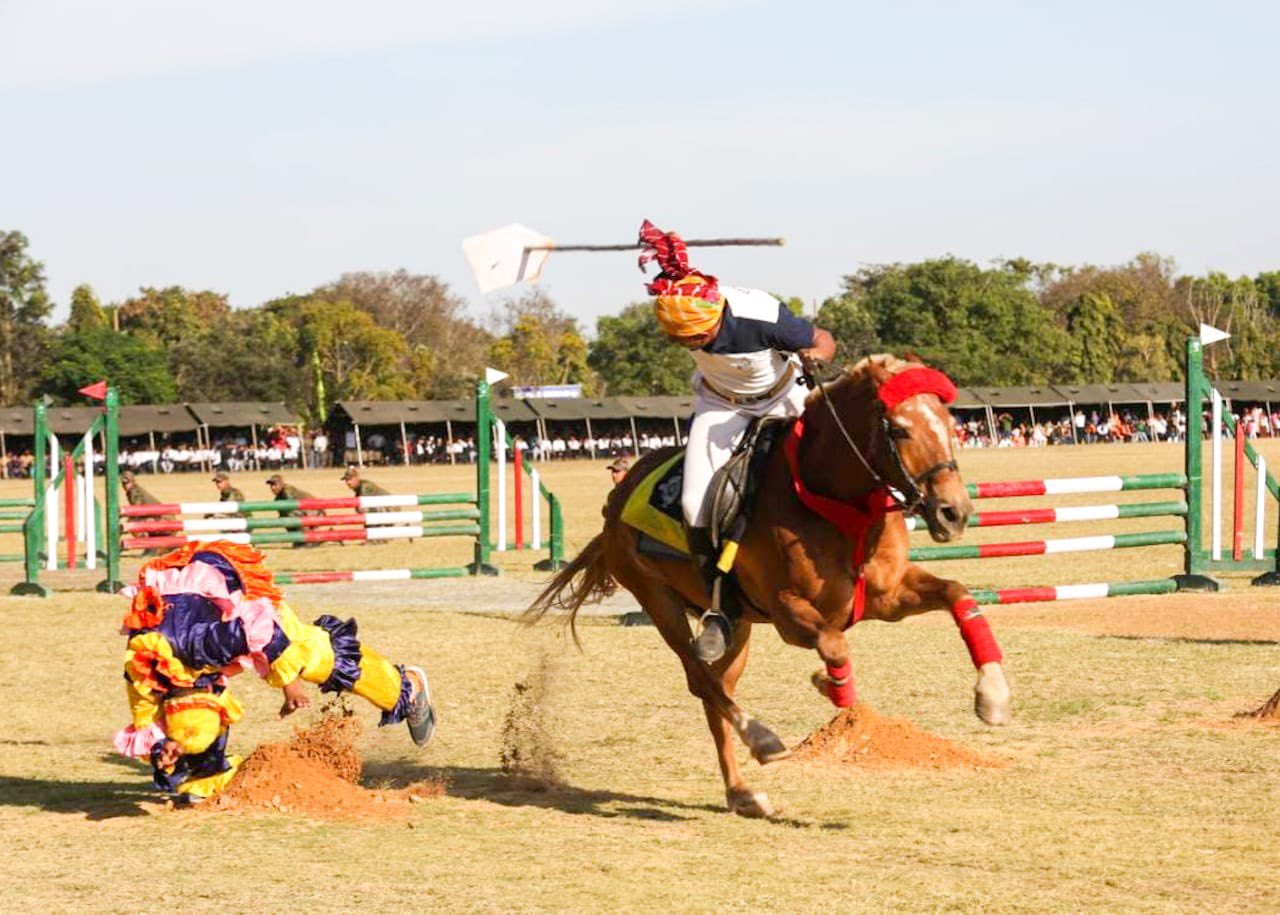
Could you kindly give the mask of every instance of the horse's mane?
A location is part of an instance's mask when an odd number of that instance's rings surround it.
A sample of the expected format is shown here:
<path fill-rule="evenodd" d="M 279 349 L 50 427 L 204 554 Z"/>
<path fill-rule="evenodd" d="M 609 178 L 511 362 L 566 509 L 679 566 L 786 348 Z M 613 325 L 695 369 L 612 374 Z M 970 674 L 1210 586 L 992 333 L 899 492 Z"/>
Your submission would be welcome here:
<path fill-rule="evenodd" d="M 844 390 L 866 385 L 873 382 L 873 367 L 878 367 L 891 377 L 920 363 L 904 359 L 892 354 L 882 353 L 867 356 L 844 368 L 842 374 L 837 378 L 822 385 L 831 396 Z M 819 395 L 815 388 L 806 399 L 806 407 Z"/>

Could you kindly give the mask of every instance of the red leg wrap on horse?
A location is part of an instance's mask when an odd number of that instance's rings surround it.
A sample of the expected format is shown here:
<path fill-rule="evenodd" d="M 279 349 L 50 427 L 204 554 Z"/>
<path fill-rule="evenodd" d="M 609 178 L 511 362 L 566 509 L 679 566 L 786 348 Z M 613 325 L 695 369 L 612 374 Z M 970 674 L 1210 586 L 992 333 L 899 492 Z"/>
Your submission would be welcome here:
<path fill-rule="evenodd" d="M 975 666 L 979 668 L 986 663 L 1003 661 L 1003 656 L 987 621 L 978 609 L 978 603 L 972 598 L 962 598 L 952 609 L 952 613 Z"/>
<path fill-rule="evenodd" d="M 853 706 L 856 702 L 856 690 L 852 675 L 852 662 L 847 662 L 841 666 L 835 667 L 828 665 L 827 674 L 829 679 L 828 690 L 828 697 L 837 708 L 845 708 Z"/>

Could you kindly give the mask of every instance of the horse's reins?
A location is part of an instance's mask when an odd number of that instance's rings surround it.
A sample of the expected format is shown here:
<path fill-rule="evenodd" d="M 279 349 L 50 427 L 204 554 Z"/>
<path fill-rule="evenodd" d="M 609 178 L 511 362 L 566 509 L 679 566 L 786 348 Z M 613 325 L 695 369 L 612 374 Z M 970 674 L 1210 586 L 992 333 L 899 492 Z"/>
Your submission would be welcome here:
<path fill-rule="evenodd" d="M 925 497 L 924 487 L 937 475 L 946 471 L 958 471 L 958 464 L 954 459 L 937 463 L 918 475 L 911 475 L 903 463 L 884 405 L 877 399 L 881 413 L 880 420 L 883 434 L 888 443 L 888 448 L 899 476 L 906 483 L 905 487 L 892 484 L 872 465 L 849 433 L 828 395 L 824 383 L 819 383 L 807 365 L 812 364 L 832 371 L 832 364 L 814 359 L 808 359 L 802 376 L 812 389 L 817 389 L 842 437 L 873 479 L 874 483 L 885 489 L 897 509 L 905 515 L 917 513 Z M 843 368 L 835 369 L 838 378 L 847 374 Z"/>

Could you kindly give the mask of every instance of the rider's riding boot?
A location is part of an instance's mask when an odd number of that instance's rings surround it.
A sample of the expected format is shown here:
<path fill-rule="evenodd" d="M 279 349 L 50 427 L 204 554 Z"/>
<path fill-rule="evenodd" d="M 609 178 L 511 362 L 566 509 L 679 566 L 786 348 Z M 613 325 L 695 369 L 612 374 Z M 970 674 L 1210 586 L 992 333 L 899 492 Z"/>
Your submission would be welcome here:
<path fill-rule="evenodd" d="M 693 556 L 699 567 L 712 598 L 710 608 L 705 611 L 700 619 L 701 630 L 693 642 L 695 656 L 704 663 L 709 664 L 719 660 L 724 654 L 733 637 L 734 621 L 741 615 L 732 596 L 733 587 L 727 576 L 716 568 L 717 556 L 707 528 L 690 528 L 689 541 Z"/>

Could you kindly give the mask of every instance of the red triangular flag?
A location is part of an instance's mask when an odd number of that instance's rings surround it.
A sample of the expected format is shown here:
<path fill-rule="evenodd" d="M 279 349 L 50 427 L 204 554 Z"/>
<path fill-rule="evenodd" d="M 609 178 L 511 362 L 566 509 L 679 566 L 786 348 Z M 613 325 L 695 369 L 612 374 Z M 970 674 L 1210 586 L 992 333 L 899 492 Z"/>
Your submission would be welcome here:
<path fill-rule="evenodd" d="M 103 380 L 78 389 L 78 393 L 94 399 L 105 400 L 108 388 L 108 382 Z"/>

